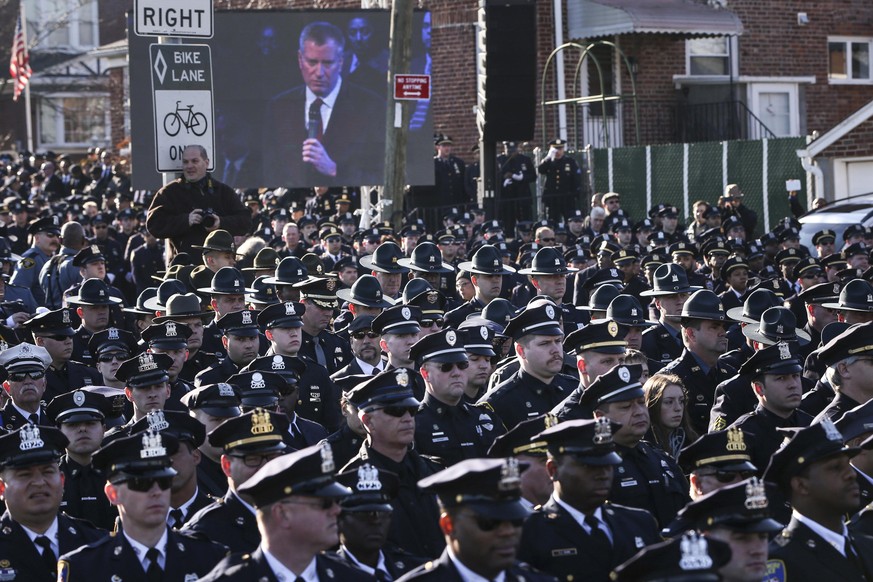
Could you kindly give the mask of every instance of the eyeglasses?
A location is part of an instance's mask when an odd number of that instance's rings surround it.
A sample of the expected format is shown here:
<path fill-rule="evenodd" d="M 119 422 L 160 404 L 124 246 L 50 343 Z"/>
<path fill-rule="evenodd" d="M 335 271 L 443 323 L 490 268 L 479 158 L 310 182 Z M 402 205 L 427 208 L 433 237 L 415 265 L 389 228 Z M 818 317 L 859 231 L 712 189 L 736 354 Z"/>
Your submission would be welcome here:
<path fill-rule="evenodd" d="M 407 413 L 414 417 L 418 411 L 417 407 L 388 406 L 381 409 L 385 414 L 393 417 L 400 418 L 404 416 Z"/>
<path fill-rule="evenodd" d="M 133 491 L 144 492 L 148 492 L 156 482 L 161 490 L 166 490 L 170 488 L 172 484 L 173 476 L 167 477 L 134 477 L 124 481 L 128 488 Z"/>
<path fill-rule="evenodd" d="M 45 371 L 32 371 L 30 372 L 21 372 L 9 373 L 8 378 L 11 381 L 16 382 L 20 382 L 24 381 L 28 377 L 34 380 L 42 379 L 45 375 Z"/>
<path fill-rule="evenodd" d="M 313 502 L 292 500 L 284 500 L 280 503 L 286 504 L 303 505 L 312 507 L 323 510 L 328 510 L 338 503 L 337 498 L 329 497 L 325 497 Z"/>
<path fill-rule="evenodd" d="M 465 370 L 470 367 L 469 361 L 463 361 L 461 362 L 449 362 L 439 363 L 437 367 L 440 371 L 444 373 L 448 373 L 452 371 L 455 366 L 460 370 Z"/>
<path fill-rule="evenodd" d="M 704 473 L 700 476 L 712 476 L 721 483 L 731 483 L 735 481 L 741 481 L 752 477 L 757 474 L 753 471 L 732 471 L 716 470 L 711 473 Z"/>
<path fill-rule="evenodd" d="M 502 519 L 488 518 L 477 514 L 472 516 L 473 520 L 476 522 L 478 528 L 482 531 L 487 532 L 492 531 L 499 527 L 503 523 L 508 523 L 513 527 L 517 528 L 522 526 L 524 522 L 524 519 Z"/>
<path fill-rule="evenodd" d="M 366 332 L 362 331 L 352 333 L 352 338 L 358 340 L 362 340 L 366 337 L 367 338 L 374 339 L 380 337 L 380 334 L 370 331 Z"/>
<path fill-rule="evenodd" d="M 438 319 L 426 319 L 422 320 L 420 324 L 422 328 L 430 328 L 435 326 L 439 328 L 443 327 L 445 320 L 440 318 Z"/>
<path fill-rule="evenodd" d="M 229 455 L 241 460 L 245 466 L 253 468 L 262 466 L 265 463 L 278 457 L 282 453 L 276 453 L 274 454 L 260 454 L 238 455 Z"/>
<path fill-rule="evenodd" d="M 98 362 L 105 363 L 112 362 L 113 360 L 118 361 L 123 361 L 129 358 L 129 354 L 125 353 L 106 353 L 98 356 Z"/>

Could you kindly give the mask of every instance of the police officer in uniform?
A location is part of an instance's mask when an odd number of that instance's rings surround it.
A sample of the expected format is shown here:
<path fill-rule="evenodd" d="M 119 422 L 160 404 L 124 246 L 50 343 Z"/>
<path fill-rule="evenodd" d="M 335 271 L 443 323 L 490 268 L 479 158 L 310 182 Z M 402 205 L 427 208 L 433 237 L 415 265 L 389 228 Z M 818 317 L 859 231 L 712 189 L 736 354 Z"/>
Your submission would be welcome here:
<path fill-rule="evenodd" d="M 217 323 L 218 328 L 222 330 L 222 343 L 228 356 L 209 368 L 198 373 L 195 379 L 195 386 L 200 386 L 224 382 L 231 376 L 252 362 L 258 355 L 259 338 L 261 337 L 256 319 L 257 314 L 249 310 L 242 310 L 228 313 L 220 318 Z"/>
<path fill-rule="evenodd" d="M 561 310 L 564 330 L 568 334 L 576 330 L 587 322 L 586 314 L 577 309 L 575 305 L 563 301 L 566 291 L 568 277 L 579 270 L 568 266 L 559 247 L 542 247 L 536 252 L 529 268 L 519 269 L 518 274 L 528 276 L 532 285 L 536 290 L 537 296 L 541 295 L 552 299 Z"/>
<path fill-rule="evenodd" d="M 148 347 L 150 353 L 169 355 L 174 361 L 167 371 L 168 375 L 168 382 L 171 390 L 170 397 L 163 408 L 170 410 L 187 411 L 181 401 L 182 396 L 193 389 L 193 386 L 179 377 L 187 356 L 188 339 L 192 334 L 192 330 L 187 325 L 173 321 L 165 321 L 161 323 L 154 323 L 142 331 L 141 337 Z"/>
<path fill-rule="evenodd" d="M 46 299 L 44 292 L 39 283 L 39 274 L 43 267 L 60 247 L 59 237 L 60 233 L 60 219 L 56 216 L 50 216 L 32 222 L 27 229 L 28 234 L 33 237 L 33 245 L 23 252 L 14 274 L 10 280 L 10 284 L 24 287 L 30 290 L 39 305 L 44 304 Z"/>
<path fill-rule="evenodd" d="M 504 265 L 499 251 L 494 245 L 484 244 L 476 251 L 471 260 L 459 263 L 457 267 L 459 271 L 463 271 L 471 274 L 471 281 L 475 289 L 474 297 L 460 306 L 446 313 L 445 322 L 447 326 L 457 328 L 463 320 L 473 313 L 482 311 L 493 299 L 498 298 L 505 278 L 515 274 L 515 269 Z"/>
<path fill-rule="evenodd" d="M 447 546 L 438 559 L 427 563 L 404 576 L 401 580 L 429 580 L 440 581 L 484 579 L 511 582 L 556 580 L 553 576 L 538 572 L 517 561 L 517 554 L 523 523 L 529 512 L 520 501 L 520 472 L 522 468 L 517 459 L 468 459 L 418 482 L 421 490 L 437 494 L 442 512 L 439 522 Z"/>
<path fill-rule="evenodd" d="M 46 411 L 69 441 L 59 464 L 65 478 L 63 499 L 61 506 L 66 514 L 87 520 L 101 529 L 113 530 L 118 512 L 109 502 L 103 491 L 106 480 L 105 475 L 92 466 L 92 455 L 100 447 L 105 427 L 105 418 L 111 407 L 111 400 L 97 391 L 80 389 L 56 396 L 48 405 Z"/>
<path fill-rule="evenodd" d="M 548 300 L 539 305 L 530 306 L 509 321 L 504 333 L 515 341 L 515 348 L 520 367 L 517 372 L 485 394 L 480 400 L 494 410 L 508 430 L 523 421 L 544 414 L 563 401 L 578 383 L 575 378 L 561 374 L 564 360 L 563 341 L 564 333 L 560 324 L 558 308 Z"/>
<path fill-rule="evenodd" d="M 866 359 L 873 351 L 873 321 L 852 326 L 822 347 L 819 352 L 818 360 L 834 371 L 828 377 L 836 393 L 835 399 L 814 419 L 814 423 L 826 417 L 835 420 L 849 410 L 870 399 L 872 394 L 869 372 L 864 367 L 867 363 Z"/>
<path fill-rule="evenodd" d="M 107 432 L 104 440 L 104 444 L 112 440 L 129 435 L 133 424 L 146 416 L 149 411 L 156 410 L 163 410 L 165 404 L 170 395 L 167 370 L 172 364 L 172 359 L 164 354 L 144 353 L 124 361 L 116 372 L 116 377 L 125 384 L 124 393 L 132 407 L 133 413 L 126 424 L 114 427 Z"/>
<path fill-rule="evenodd" d="M 338 502 L 350 493 L 349 489 L 333 480 L 336 469 L 330 444 L 322 443 L 272 460 L 240 487 L 240 493 L 251 499 L 256 512 L 258 529 L 263 533 L 263 537 L 255 551 L 230 556 L 221 562 L 201 581 L 206 582 L 217 580 L 279 580 L 292 581 L 305 580 L 321 582 L 332 580 L 354 582 L 374 579 L 369 575 L 346 564 L 333 554 L 321 552 L 337 545 L 339 540 L 336 525 L 340 509 Z"/>
<path fill-rule="evenodd" d="M 227 548 L 198 537 L 176 531 L 167 525 L 166 516 L 170 506 L 171 486 L 175 470 L 171 468 L 170 456 L 179 446 L 178 440 L 167 434 L 150 430 L 144 433 L 118 439 L 100 449 L 94 456 L 94 465 L 107 474 L 106 495 L 112 504 L 119 507 L 120 527 L 113 535 L 60 556 L 58 580 L 103 580 L 107 579 L 184 580 L 198 579 L 209 571 L 227 552 Z"/>
<path fill-rule="evenodd" d="M 582 191 L 582 173 L 575 159 L 565 154 L 566 141 L 559 138 L 549 142 L 550 148 L 546 156 L 537 168 L 539 175 L 545 177 L 543 192 L 544 197 L 554 198 L 556 202 L 565 197 L 569 200 L 577 201 Z"/>
<path fill-rule="evenodd" d="M 597 419 L 569 420 L 550 427 L 532 438 L 532 443 L 542 443 L 548 450 L 546 468 L 554 485 L 554 492 L 546 504 L 536 510 L 524 525 L 520 554 L 521 558 L 535 567 L 569 581 L 583 571 L 587 580 L 606 582 L 612 569 L 631 557 L 644 546 L 655 543 L 660 539 L 655 521 L 647 511 L 612 504 L 607 500 L 615 469 L 622 462 L 616 451 L 611 433 L 620 426 L 602 417 Z"/>
<path fill-rule="evenodd" d="M 799 430 L 774 454 L 763 478 L 778 484 L 781 491 L 790 501 L 793 511 L 790 523 L 771 543 L 768 571 L 778 579 L 806 582 L 827 578 L 853 582 L 873 580 L 873 540 L 867 536 L 851 534 L 844 523 L 844 515 L 858 508 L 860 498 L 859 487 L 849 459 L 860 450 L 844 445 L 843 437 L 829 418 Z"/>
<path fill-rule="evenodd" d="M 221 466 L 230 487 L 225 495 L 191 517 L 182 530 L 198 533 L 210 540 L 224 544 L 233 552 L 253 552 L 262 539 L 255 518 L 255 511 L 250 498 L 243 496 L 239 490 L 240 486 L 269 461 L 287 452 L 288 448 L 284 441 L 288 432 L 289 422 L 286 416 L 260 408 L 256 408 L 237 417 L 228 419 L 208 434 L 209 444 L 222 449 Z"/>
<path fill-rule="evenodd" d="M 435 200 L 439 200 L 441 204 L 449 204 L 466 203 L 468 199 L 465 190 L 464 180 L 465 176 L 465 164 L 463 160 L 452 154 L 452 148 L 453 142 L 451 138 L 445 135 L 438 135 L 435 141 L 437 154 L 434 158 L 434 174 L 435 178 L 434 187 Z"/>
<path fill-rule="evenodd" d="M 622 425 L 613 435 L 617 451 L 622 456 L 622 463 L 616 467 L 616 478 L 613 482 L 610 497 L 612 502 L 650 511 L 662 528 L 667 525 L 688 500 L 688 486 L 680 469 L 674 460 L 661 450 L 642 440 L 651 424 L 639 378 L 643 368 L 640 364 L 616 366 L 609 372 L 599 377 L 583 392 L 580 406 L 584 409 L 593 410 L 595 417 L 605 417 Z"/>
<path fill-rule="evenodd" d="M 310 280 L 293 285 L 301 291 L 301 300 L 307 308 L 301 315 L 303 324 L 302 329 L 302 341 L 299 354 L 327 368 L 328 374 L 334 373 L 347 364 L 352 358 L 351 348 L 346 340 L 328 329 L 333 312 L 338 306 L 336 292 L 338 283 L 334 278 L 312 277 Z"/>
<path fill-rule="evenodd" d="M 191 329 L 192 333 L 187 339 L 188 356 L 178 377 L 188 383 L 193 383 L 196 373 L 218 362 L 217 356 L 213 353 L 202 350 L 205 326 L 214 315 L 212 311 L 203 311 L 198 297 L 194 293 L 173 294 L 167 301 L 162 315 L 154 318 L 153 323 L 161 324 L 167 321 L 172 321 L 186 325 Z"/>
<path fill-rule="evenodd" d="M 502 196 L 506 199 L 526 200 L 531 195 L 530 186 L 536 179 L 535 165 L 531 159 L 520 151 L 516 142 L 510 141 L 503 142 L 504 152 L 497 156 L 496 165 L 500 183 Z"/>
<path fill-rule="evenodd" d="M 467 370 L 469 363 L 465 345 L 458 331 L 448 329 L 425 336 L 411 347 L 411 356 L 420 366 L 420 372 L 424 380 L 426 392 L 416 417 L 416 449 L 422 454 L 437 458 L 445 466 L 450 466 L 466 458 L 484 457 L 494 440 L 505 430 L 498 416 L 486 406 L 473 406 L 465 401 L 464 396 L 467 383 Z"/>
<path fill-rule="evenodd" d="M 57 556 L 107 536 L 109 532 L 95 527 L 87 521 L 71 517 L 59 511 L 64 488 L 63 475 L 57 463 L 68 443 L 66 438 L 57 428 L 25 424 L 22 428 L 0 436 L 0 489 L 7 509 L 0 518 L 0 570 L 6 579 L 50 582 L 57 579 Z M 40 492 L 42 497 L 35 497 L 34 492 Z"/>
<path fill-rule="evenodd" d="M 697 289 L 690 286 L 684 270 L 678 265 L 670 263 L 659 266 L 655 271 L 652 290 L 639 293 L 643 297 L 654 297 L 654 305 L 658 312 L 659 325 L 643 332 L 642 350 L 652 360 L 664 365 L 677 358 L 682 354 L 683 344 L 679 326 L 667 317 L 679 314 L 685 301 Z"/>
<path fill-rule="evenodd" d="M 52 425 L 40 404 L 46 388 L 45 372 L 51 362 L 51 356 L 44 348 L 25 343 L 0 351 L 0 366 L 7 376 L 9 400 L 0 412 L 3 428 L 7 431 L 12 431 L 28 423 L 40 425 Z"/>
<path fill-rule="evenodd" d="M 68 304 L 77 306 L 76 310 L 82 324 L 76 329 L 73 338 L 73 351 L 70 359 L 89 365 L 94 365 L 88 346 L 88 342 L 93 334 L 109 327 L 111 320 L 110 311 L 112 306 L 120 305 L 122 300 L 113 296 L 109 288 L 103 280 L 91 278 L 84 281 L 78 290 L 78 294 L 67 298 Z"/>
<path fill-rule="evenodd" d="M 731 557 L 731 551 L 728 544 L 715 540 L 707 540 L 692 530 L 672 539 L 646 547 L 632 558 L 615 569 L 610 575 L 611 582 L 648 582 L 672 580 L 692 580 L 696 582 L 717 582 L 724 581 L 719 570 L 728 563 Z"/>

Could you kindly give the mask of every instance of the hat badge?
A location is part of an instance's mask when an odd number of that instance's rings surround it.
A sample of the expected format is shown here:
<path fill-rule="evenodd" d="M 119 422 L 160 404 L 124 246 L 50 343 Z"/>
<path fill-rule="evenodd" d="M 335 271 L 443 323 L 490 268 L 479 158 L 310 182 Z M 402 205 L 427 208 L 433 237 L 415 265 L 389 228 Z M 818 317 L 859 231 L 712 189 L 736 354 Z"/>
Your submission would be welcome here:
<path fill-rule="evenodd" d="M 615 337 L 617 336 L 619 329 L 618 331 L 618 326 L 616 322 L 614 321 L 609 321 L 607 325 L 607 332 L 608 332 L 610 336 Z"/>
<path fill-rule="evenodd" d="M 177 337 L 177 330 L 175 322 L 169 321 L 165 325 L 165 335 L 168 337 Z"/>
<path fill-rule="evenodd" d="M 480 326 L 479 331 L 480 331 L 480 335 L 484 341 L 488 339 L 488 328 L 485 326 Z"/>
<path fill-rule="evenodd" d="M 428 291 L 426 295 L 426 299 L 428 303 L 433 304 L 437 303 L 439 296 L 438 292 L 435 290 L 431 290 L 433 291 Z"/>
<path fill-rule="evenodd" d="M 436 262 L 436 258 L 434 255 L 430 255 L 432 256 L 429 256 L 428 261 L 430 263 L 434 263 Z"/>
<path fill-rule="evenodd" d="M 249 325 L 253 323 L 251 311 L 244 310 L 240 312 L 241 314 L 241 323 L 244 325 Z"/>
<path fill-rule="evenodd" d="M 41 438 L 38 426 L 28 423 L 21 428 L 19 432 L 20 440 L 19 449 L 22 451 L 26 451 L 36 449 L 45 446 L 44 442 Z"/>
<path fill-rule="evenodd" d="M 511 491 L 520 487 L 520 472 L 518 459 L 514 457 L 511 457 L 504 459 L 504 463 L 501 469 L 501 475 L 498 484 L 498 490 L 502 492 Z"/>
<path fill-rule="evenodd" d="M 216 386 L 218 386 L 218 397 L 231 397 L 235 396 L 234 389 L 228 384 L 224 383 L 220 383 Z"/>
<path fill-rule="evenodd" d="M 671 278 L 671 281 L 674 282 L 678 282 L 679 280 L 677 275 L 675 274 L 673 274 Z"/>
<path fill-rule="evenodd" d="M 401 316 L 406 320 L 412 319 L 411 318 L 411 310 L 407 307 L 404 306 L 401 310 Z"/>
<path fill-rule="evenodd" d="M 634 307 L 632 307 L 630 311 L 631 316 L 636 317 L 638 314 L 638 310 Z"/>
<path fill-rule="evenodd" d="M 332 449 L 329 443 L 323 440 L 320 448 L 321 462 L 321 472 L 324 474 L 333 473 L 335 470 L 335 464 Z"/>
<path fill-rule="evenodd" d="M 286 303 L 285 304 L 285 315 L 288 316 L 292 316 L 296 315 L 296 312 L 294 304 L 290 302 Z"/>
<path fill-rule="evenodd" d="M 788 344 L 784 342 L 780 342 L 778 345 L 779 354 L 780 360 L 786 360 L 791 359 L 791 355 L 790 350 Z"/>
<path fill-rule="evenodd" d="M 117 328 L 111 327 L 112 328 L 108 328 L 108 334 L 107 339 L 110 340 L 118 340 L 119 338 L 119 331 Z"/>
<path fill-rule="evenodd" d="M 454 346 L 457 340 L 457 338 L 456 333 L 452 330 L 450 330 L 446 332 L 446 334 L 445 339 L 449 346 Z"/>
<path fill-rule="evenodd" d="M 836 427 L 832 420 L 825 418 L 819 423 L 825 431 L 825 435 L 828 440 L 838 442 L 842 442 L 843 440 L 842 435 Z"/>
<path fill-rule="evenodd" d="M 84 403 L 86 398 L 84 392 L 80 390 L 76 390 L 73 394 L 73 401 L 76 406 L 82 406 Z"/>
<path fill-rule="evenodd" d="M 22 354 L 30 354 L 31 350 L 28 343 L 23 343 L 21 344 L 20 345 L 20 350 Z"/>
<path fill-rule="evenodd" d="M 620 379 L 624 382 L 630 382 L 631 374 L 627 367 L 622 366 L 618 370 L 618 375 Z"/>
<path fill-rule="evenodd" d="M 138 361 L 138 372 L 144 372 L 156 369 L 158 368 L 158 364 L 154 362 L 154 356 L 150 353 L 144 353 L 139 356 Z"/>
<path fill-rule="evenodd" d="M 98 292 L 98 294 L 100 297 L 104 297 L 105 295 L 105 291 L 102 289 L 101 288 Z"/>
<path fill-rule="evenodd" d="M 67 309 L 63 309 L 62 312 L 62 323 L 69 324 L 71 323 L 69 310 Z"/>
<path fill-rule="evenodd" d="M 555 258 L 554 263 L 555 266 L 560 266 L 561 262 L 559 258 Z"/>
<path fill-rule="evenodd" d="M 598 445 L 604 445 L 613 443 L 613 438 L 612 431 L 609 419 L 605 417 L 600 417 L 595 420 L 595 427 L 594 435 L 592 439 L 593 444 Z"/>
<path fill-rule="evenodd" d="M 170 426 L 164 415 L 163 410 L 155 410 L 147 412 L 147 420 L 150 430 L 155 431 L 162 431 L 168 429 Z"/>
<path fill-rule="evenodd" d="M 99 254 L 100 252 L 100 250 L 98 246 L 96 245 L 92 245 L 90 251 L 94 254 Z"/>
<path fill-rule="evenodd" d="M 142 448 L 140 452 L 140 458 L 144 459 L 158 457 L 167 455 L 166 449 L 162 443 L 161 433 L 150 429 L 143 434 L 142 443 Z"/>
<path fill-rule="evenodd" d="M 285 370 L 285 365 L 284 360 L 282 356 L 277 354 L 273 356 L 273 359 L 271 363 L 271 370 Z"/>
<path fill-rule="evenodd" d="M 395 375 L 395 379 L 398 385 L 402 387 L 408 386 L 409 382 L 409 377 L 407 371 L 404 369 L 399 369 Z"/>
<path fill-rule="evenodd" d="M 747 447 L 744 441 L 744 434 L 741 428 L 736 427 L 732 427 L 728 429 L 726 434 L 727 438 L 726 451 L 746 451 Z"/>
<path fill-rule="evenodd" d="M 679 565 L 682 570 L 702 570 L 712 567 L 713 562 L 708 553 L 708 545 L 705 537 L 694 532 L 688 532 L 683 537 L 680 543 L 681 556 Z"/>
<path fill-rule="evenodd" d="M 251 427 L 250 431 L 252 435 L 261 435 L 271 433 L 273 432 L 274 428 L 271 422 L 269 414 L 265 409 L 257 408 L 252 412 L 251 423 Z"/>
<path fill-rule="evenodd" d="M 554 319 L 555 317 L 555 313 L 554 308 L 550 305 L 546 305 L 545 310 L 546 316 L 550 319 Z"/>
<path fill-rule="evenodd" d="M 784 333 L 784 326 L 781 324 L 777 324 L 776 329 L 777 327 L 777 333 L 781 334 Z"/>
<path fill-rule="evenodd" d="M 332 292 L 334 291 L 336 287 L 336 283 L 337 282 L 332 279 L 330 279 L 325 283 L 327 290 Z"/>
<path fill-rule="evenodd" d="M 494 267 L 498 267 L 500 264 L 499 259 L 494 259 L 493 264 Z"/>
<path fill-rule="evenodd" d="M 365 463 L 358 468 L 357 475 L 358 480 L 355 488 L 359 491 L 379 491 L 383 488 L 379 476 L 379 470 L 368 463 Z"/>
<path fill-rule="evenodd" d="M 263 378 L 262 374 L 258 372 L 254 372 L 251 378 L 250 387 L 252 389 L 262 389 L 266 387 L 266 382 Z"/>
<path fill-rule="evenodd" d="M 752 477 L 746 487 L 746 498 L 744 505 L 748 510 L 761 509 L 766 509 L 769 504 L 764 483 L 756 477 Z"/>

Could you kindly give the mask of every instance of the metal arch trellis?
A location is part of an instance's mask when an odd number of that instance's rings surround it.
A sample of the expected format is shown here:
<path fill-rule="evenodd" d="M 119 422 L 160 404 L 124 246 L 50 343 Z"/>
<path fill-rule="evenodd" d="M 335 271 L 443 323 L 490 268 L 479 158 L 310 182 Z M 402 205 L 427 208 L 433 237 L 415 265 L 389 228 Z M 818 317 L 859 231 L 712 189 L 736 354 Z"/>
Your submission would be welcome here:
<path fill-rule="evenodd" d="M 627 96 L 622 94 L 608 95 L 603 92 L 604 85 L 603 70 L 595 54 L 590 55 L 597 71 L 601 93 L 597 95 L 576 97 L 545 101 L 546 81 L 550 65 L 555 57 L 565 49 L 574 48 L 581 52 L 575 68 L 573 86 L 575 92 L 579 86 L 579 75 L 584 60 L 595 47 L 602 46 L 609 46 L 618 52 L 626 68 L 631 84 L 632 91 L 629 96 L 633 102 L 634 123 L 636 143 L 640 143 L 639 115 L 635 79 L 631 63 L 621 49 L 613 41 L 599 40 L 591 43 L 586 46 L 573 42 L 566 43 L 553 50 L 548 57 L 543 70 L 541 85 L 541 124 L 543 135 L 543 143 L 548 143 L 546 123 L 546 107 L 571 103 L 577 105 L 584 103 L 600 102 L 605 112 L 607 101 L 615 101 Z M 578 145 L 575 141 L 578 134 L 578 107 L 574 107 L 573 118 L 574 128 L 572 149 L 578 149 Z M 602 119 L 606 148 L 610 146 L 609 125 L 605 114 Z"/>

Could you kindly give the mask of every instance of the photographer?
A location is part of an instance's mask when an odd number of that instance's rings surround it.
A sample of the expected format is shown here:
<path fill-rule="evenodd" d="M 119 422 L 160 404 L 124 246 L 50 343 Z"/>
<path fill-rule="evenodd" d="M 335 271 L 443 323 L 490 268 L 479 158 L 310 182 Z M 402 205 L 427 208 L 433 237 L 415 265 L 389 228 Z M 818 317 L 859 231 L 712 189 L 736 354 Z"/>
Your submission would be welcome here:
<path fill-rule="evenodd" d="M 188 145 L 182 155 L 183 176 L 167 185 L 157 192 L 148 211 L 146 226 L 155 237 L 169 239 L 172 255 L 182 252 L 193 253 L 194 244 L 202 246 L 208 233 L 220 228 L 226 230 L 236 237 L 244 237 L 251 229 L 251 214 L 231 187 L 217 181 L 207 171 L 209 162 L 205 148 L 199 145 Z"/>

